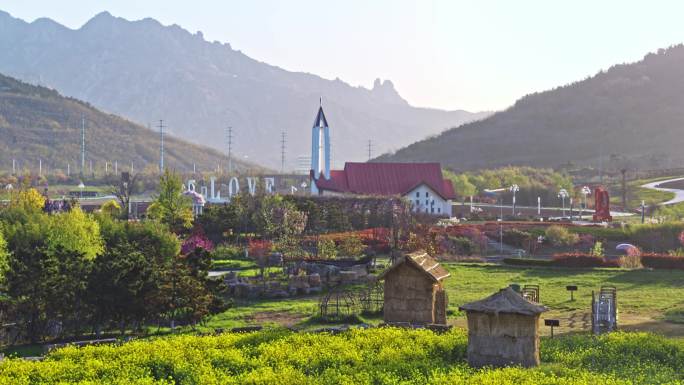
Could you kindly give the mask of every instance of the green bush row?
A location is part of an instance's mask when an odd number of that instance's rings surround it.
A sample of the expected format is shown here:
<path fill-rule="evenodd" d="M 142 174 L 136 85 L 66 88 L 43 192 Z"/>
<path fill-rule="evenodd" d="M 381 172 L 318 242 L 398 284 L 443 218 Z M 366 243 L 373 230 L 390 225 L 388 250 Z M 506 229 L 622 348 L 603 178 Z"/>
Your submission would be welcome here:
<path fill-rule="evenodd" d="M 552 266 L 554 261 L 548 260 L 528 258 L 504 258 L 502 262 L 509 265 L 524 266 Z"/>

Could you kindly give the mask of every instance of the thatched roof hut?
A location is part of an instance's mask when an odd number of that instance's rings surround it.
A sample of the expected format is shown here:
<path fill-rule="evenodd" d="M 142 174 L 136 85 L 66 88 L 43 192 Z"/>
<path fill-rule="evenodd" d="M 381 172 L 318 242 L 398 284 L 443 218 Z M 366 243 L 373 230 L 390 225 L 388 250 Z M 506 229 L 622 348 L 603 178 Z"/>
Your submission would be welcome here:
<path fill-rule="evenodd" d="M 443 280 L 450 276 L 449 272 L 425 252 L 416 252 L 402 257 L 392 266 L 380 275 L 379 279 L 384 279 L 384 322 L 389 323 L 436 324 L 446 325 L 446 311 L 448 300 L 442 284 Z"/>
<path fill-rule="evenodd" d="M 548 310 L 546 307 L 528 301 L 509 287 L 498 292 L 482 300 L 473 302 L 463 305 L 459 309 L 467 312 L 468 326 L 468 361 L 471 366 L 479 367 L 484 366 L 497 366 L 520 365 L 526 367 L 538 366 L 540 361 L 539 354 L 539 322 L 540 314 Z"/>

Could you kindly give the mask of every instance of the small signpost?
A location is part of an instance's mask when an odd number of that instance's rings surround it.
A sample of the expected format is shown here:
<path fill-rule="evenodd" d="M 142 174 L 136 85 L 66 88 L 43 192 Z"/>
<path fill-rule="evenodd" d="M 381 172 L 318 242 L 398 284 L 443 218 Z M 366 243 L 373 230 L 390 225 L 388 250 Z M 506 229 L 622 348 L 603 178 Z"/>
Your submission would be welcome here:
<path fill-rule="evenodd" d="M 571 296 L 571 301 L 574 301 L 574 291 L 577 291 L 578 289 L 579 288 L 575 285 L 568 285 L 567 287 L 566 285 L 566 290 L 570 292 Z"/>
<path fill-rule="evenodd" d="M 551 338 L 553 338 L 554 334 L 554 327 L 559 327 L 559 320 L 557 319 L 545 319 L 544 322 L 545 326 L 550 326 L 551 330 Z"/>

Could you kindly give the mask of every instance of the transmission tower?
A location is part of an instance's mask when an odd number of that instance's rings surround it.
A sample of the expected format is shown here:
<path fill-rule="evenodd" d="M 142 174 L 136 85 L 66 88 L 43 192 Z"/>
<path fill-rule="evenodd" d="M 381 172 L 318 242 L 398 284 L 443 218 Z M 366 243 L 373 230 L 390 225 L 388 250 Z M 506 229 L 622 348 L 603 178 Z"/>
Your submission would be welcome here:
<path fill-rule="evenodd" d="M 372 158 L 372 140 L 369 139 L 368 142 L 367 146 L 368 154 L 368 160 L 370 161 Z"/>
<path fill-rule="evenodd" d="M 232 140 L 233 136 L 232 131 L 232 126 L 228 126 L 224 131 L 226 147 L 227 147 L 227 160 L 228 166 L 227 170 L 229 174 L 232 170 Z"/>
<path fill-rule="evenodd" d="M 164 130 L 165 126 L 163 124 L 163 120 L 159 120 L 159 125 L 158 125 L 160 136 L 160 165 L 159 163 L 160 169 L 160 173 L 164 173 Z"/>
<path fill-rule="evenodd" d="M 285 164 L 286 144 L 286 132 L 282 130 L 281 135 L 281 173 L 284 173 Z"/>

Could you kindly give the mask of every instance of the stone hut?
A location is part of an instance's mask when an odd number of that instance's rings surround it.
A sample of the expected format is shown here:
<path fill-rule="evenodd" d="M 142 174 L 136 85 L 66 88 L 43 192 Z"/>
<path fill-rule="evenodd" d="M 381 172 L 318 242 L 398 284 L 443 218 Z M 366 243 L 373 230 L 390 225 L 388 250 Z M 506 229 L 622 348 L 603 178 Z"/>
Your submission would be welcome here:
<path fill-rule="evenodd" d="M 446 325 L 447 296 L 442 283 L 444 279 L 450 276 L 449 272 L 425 252 L 418 252 L 404 256 L 379 276 L 380 280 L 384 279 L 384 322 L 389 323 L 435 324 Z"/>
<path fill-rule="evenodd" d="M 540 362 L 539 353 L 539 315 L 549 309 L 538 304 L 528 301 L 509 287 L 498 292 L 482 300 L 463 305 L 459 309 L 467 312 L 468 332 L 468 345 L 467 352 L 469 364 L 474 367 L 520 365 L 524 367 L 538 366 Z"/>

